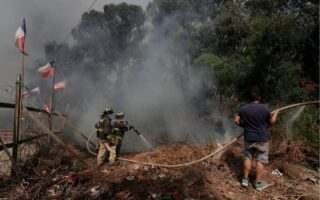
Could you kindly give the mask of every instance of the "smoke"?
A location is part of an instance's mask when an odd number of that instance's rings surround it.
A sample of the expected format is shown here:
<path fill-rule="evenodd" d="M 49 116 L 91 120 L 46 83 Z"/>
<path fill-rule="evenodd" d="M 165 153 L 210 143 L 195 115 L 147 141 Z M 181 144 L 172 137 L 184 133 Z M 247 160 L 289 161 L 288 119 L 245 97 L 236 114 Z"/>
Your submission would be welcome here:
<path fill-rule="evenodd" d="M 79 23 L 81 16 L 89 7 L 94 0 L 56 0 L 52 1 L 36 0 L 0 0 L 0 23 L 1 27 L 0 42 L 0 102 L 4 102 L 13 103 L 15 99 L 15 88 L 16 76 L 22 71 L 21 62 L 21 56 L 14 44 L 14 36 L 16 31 L 21 24 L 23 18 L 25 16 L 27 32 L 25 48 L 29 55 L 25 60 L 25 82 L 27 87 L 31 89 L 37 86 L 39 82 L 43 88 L 51 84 L 48 80 L 40 80 L 41 78 L 36 70 L 39 66 L 37 61 L 41 60 L 42 64 L 45 64 L 44 46 L 47 41 L 56 41 L 60 42 L 64 40 L 75 26 Z M 1 119 L 0 128 L 12 128 L 13 124 L 12 120 L 13 110 L 3 109 L 0 111 Z M 42 107 L 43 104 L 48 104 L 50 99 L 42 94 L 39 96 L 31 96 L 24 102 L 36 107 Z M 98 0 L 92 9 L 101 9 L 104 4 L 109 3 L 119 3 L 124 1 L 118 0 Z M 146 7 L 149 0 L 126 0 L 127 3 L 134 3 Z M 58 92 L 56 97 L 59 102 L 66 95 L 62 92 Z M 71 37 L 67 42 L 72 42 Z"/>
<path fill-rule="evenodd" d="M 177 44 L 171 39 L 163 34 L 167 30 L 172 30 L 179 25 L 174 17 L 168 17 L 161 25 L 156 27 L 147 26 L 147 31 L 143 45 L 143 61 L 137 66 L 131 66 L 131 70 L 125 75 L 124 80 L 120 83 L 116 76 L 112 82 L 112 86 L 105 84 L 105 77 L 94 80 L 81 79 L 80 83 L 78 73 L 73 75 L 72 81 L 76 81 L 78 86 L 86 90 L 88 110 L 82 114 L 80 124 L 82 129 L 91 132 L 94 130 L 93 125 L 98 119 L 100 112 L 107 106 L 111 106 L 117 112 L 124 112 L 126 120 L 135 126 L 148 141 L 154 145 L 165 144 L 169 142 L 184 142 L 194 144 L 205 144 L 219 142 L 223 142 L 236 133 L 235 127 L 230 120 L 221 116 L 218 111 L 219 105 L 217 100 L 212 99 L 212 102 L 208 102 L 206 97 L 207 87 L 216 87 L 212 81 L 213 73 L 203 68 L 188 66 L 187 55 L 187 49 L 181 48 L 176 49 Z M 141 138 L 129 131 L 124 138 L 123 150 L 128 151 L 140 151 L 148 148 Z M 89 91 L 95 91 L 94 83 L 99 85 L 100 90 L 95 93 Z M 206 111 L 208 114 L 204 117 L 202 108 L 211 108 Z M 108 71 L 100 71 L 94 73 L 108 74 Z M 177 52 L 182 55 L 178 57 Z"/>
<path fill-rule="evenodd" d="M 142 46 L 143 60 L 138 63 L 128 63 L 127 69 L 121 82 L 115 73 L 107 70 L 95 71 L 75 71 L 67 77 L 67 88 L 55 94 L 57 109 L 64 109 L 65 97 L 73 96 L 69 108 L 73 120 L 78 122 L 79 128 L 88 134 L 94 132 L 94 125 L 97 121 L 100 114 L 106 106 L 111 106 L 116 112 L 123 111 L 127 120 L 136 127 L 151 144 L 158 144 L 170 142 L 185 142 L 195 144 L 205 144 L 218 141 L 222 142 L 235 133 L 235 127 L 229 120 L 221 116 L 218 111 L 218 101 L 213 98 L 207 98 L 208 89 L 215 88 L 212 72 L 197 66 L 189 66 L 187 49 L 183 44 L 183 40 L 180 45 L 169 37 L 164 37 L 164 33 L 177 27 L 178 23 L 174 17 L 168 17 L 162 24 L 157 27 L 150 26 L 150 21 L 146 22 L 146 34 Z M 39 82 L 40 77 L 36 73 L 35 61 L 45 58 L 43 45 L 48 41 L 63 41 L 74 26 L 78 24 L 81 16 L 91 3 L 86 0 L 71 0 L 67 1 L 61 0 L 50 1 L 36 0 L 8 0 L 0 2 L 0 22 L 3 27 L 0 36 L 0 57 L 2 61 L 0 69 L 0 85 L 14 85 L 16 74 L 20 72 L 20 56 L 14 45 L 14 33 L 20 24 L 23 16 L 26 18 L 27 28 L 27 39 L 26 50 L 30 55 L 26 60 L 26 83 L 32 89 L 34 82 Z M 141 139 L 132 132 L 128 132 L 124 139 L 123 149 L 129 151 L 138 151 L 148 148 Z M 101 11 L 104 4 L 121 2 L 120 1 L 100 1 L 92 8 Z M 145 6 L 149 1 L 128 0 L 124 2 Z M 33 96 L 34 104 L 41 105 L 47 101 L 46 97 L 40 100 Z M 9 92 L 0 93 L 1 98 L 7 96 Z M 76 68 L 83 69 L 86 63 L 83 63 Z"/>
<path fill-rule="evenodd" d="M 14 44 L 14 35 L 21 23 L 24 16 L 25 17 L 27 29 L 26 50 L 30 56 L 25 59 L 26 76 L 25 79 L 28 86 L 33 87 L 34 80 L 39 79 L 34 69 L 37 67 L 35 61 L 44 58 L 44 44 L 48 41 L 63 41 L 73 28 L 79 23 L 81 16 L 89 7 L 92 4 L 93 0 L 56 0 L 52 1 L 46 0 L 0 0 L 0 23 L 1 27 L 0 42 L 0 58 L 1 62 L 0 67 L 0 101 L 12 102 L 14 98 L 6 90 L 2 90 L 1 86 L 9 85 L 13 88 L 15 85 L 16 75 L 21 72 L 21 56 Z M 124 1 L 122 0 L 98 0 L 93 9 L 98 9 L 102 8 L 102 5 L 109 3 L 119 3 Z M 150 0 L 125 0 L 129 3 L 134 3 L 145 7 Z M 11 87 L 5 87 L 9 89 Z"/>

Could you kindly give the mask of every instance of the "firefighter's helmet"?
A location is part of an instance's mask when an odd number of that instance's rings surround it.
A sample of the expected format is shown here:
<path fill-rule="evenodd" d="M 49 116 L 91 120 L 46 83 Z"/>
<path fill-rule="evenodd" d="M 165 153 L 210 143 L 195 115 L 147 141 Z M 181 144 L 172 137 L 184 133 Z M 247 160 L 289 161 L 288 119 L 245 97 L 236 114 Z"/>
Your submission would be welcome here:
<path fill-rule="evenodd" d="M 108 115 L 113 114 L 113 109 L 110 107 L 106 107 L 102 114 L 103 115 Z"/>
<path fill-rule="evenodd" d="M 123 112 L 119 112 L 115 114 L 115 118 L 118 119 L 123 119 L 124 117 L 124 113 Z"/>

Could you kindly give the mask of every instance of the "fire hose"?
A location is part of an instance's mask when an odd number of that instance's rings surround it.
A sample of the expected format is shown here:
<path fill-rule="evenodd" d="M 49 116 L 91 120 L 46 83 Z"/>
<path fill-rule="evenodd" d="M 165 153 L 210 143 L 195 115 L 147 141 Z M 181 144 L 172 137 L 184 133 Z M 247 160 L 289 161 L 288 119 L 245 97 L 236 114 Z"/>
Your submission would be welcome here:
<path fill-rule="evenodd" d="M 91 152 L 91 154 L 96 156 L 98 154 L 94 152 L 90 149 L 90 145 L 89 144 L 91 140 L 91 138 L 95 132 L 95 131 L 91 133 L 88 138 L 86 143 L 87 149 L 89 152 L 90 154 Z"/>
<path fill-rule="evenodd" d="M 179 164 L 171 164 L 173 165 L 168 164 L 164 164 L 152 163 L 142 162 L 134 160 L 123 158 L 117 158 L 117 159 L 122 161 L 140 164 L 144 165 L 148 165 L 160 167 L 171 168 L 176 168 L 189 166 L 203 161 L 215 155 L 225 149 L 229 146 L 235 142 L 240 138 L 241 138 L 243 134 L 240 134 L 232 139 L 232 140 L 226 143 L 218 149 L 209 154 L 208 155 L 201 158 L 200 159 L 185 163 Z M 302 106 L 307 105 L 316 104 L 320 104 L 320 100 L 316 100 L 318 101 L 312 101 L 300 103 L 293 104 L 286 106 L 281 107 L 272 111 L 273 114 L 275 111 L 279 111 L 279 112 L 290 108 Z M 89 147 L 89 142 L 94 132 L 89 136 L 87 143 L 87 147 L 89 152 L 94 155 L 98 155 L 97 154 L 91 151 Z"/>

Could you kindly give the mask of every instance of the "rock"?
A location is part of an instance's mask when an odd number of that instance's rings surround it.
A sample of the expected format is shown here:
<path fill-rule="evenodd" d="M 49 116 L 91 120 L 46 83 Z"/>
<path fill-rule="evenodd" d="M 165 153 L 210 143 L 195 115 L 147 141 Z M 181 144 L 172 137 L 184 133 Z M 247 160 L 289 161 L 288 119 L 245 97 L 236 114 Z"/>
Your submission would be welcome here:
<path fill-rule="evenodd" d="M 134 180 L 135 178 L 135 176 L 127 176 L 126 179 L 130 181 Z"/>

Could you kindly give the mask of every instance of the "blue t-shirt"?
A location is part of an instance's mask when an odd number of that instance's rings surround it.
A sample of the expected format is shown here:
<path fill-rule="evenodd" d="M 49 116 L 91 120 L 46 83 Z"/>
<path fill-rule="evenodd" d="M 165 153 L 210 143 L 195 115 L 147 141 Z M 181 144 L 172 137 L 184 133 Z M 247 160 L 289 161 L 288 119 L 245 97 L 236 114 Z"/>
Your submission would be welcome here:
<path fill-rule="evenodd" d="M 269 125 L 268 122 L 271 117 L 271 111 L 266 105 L 258 103 L 250 103 L 240 109 L 240 114 L 239 112 L 240 120 L 240 124 L 244 129 L 244 138 L 246 141 L 255 142 L 267 142 L 269 139 L 268 129 Z"/>

